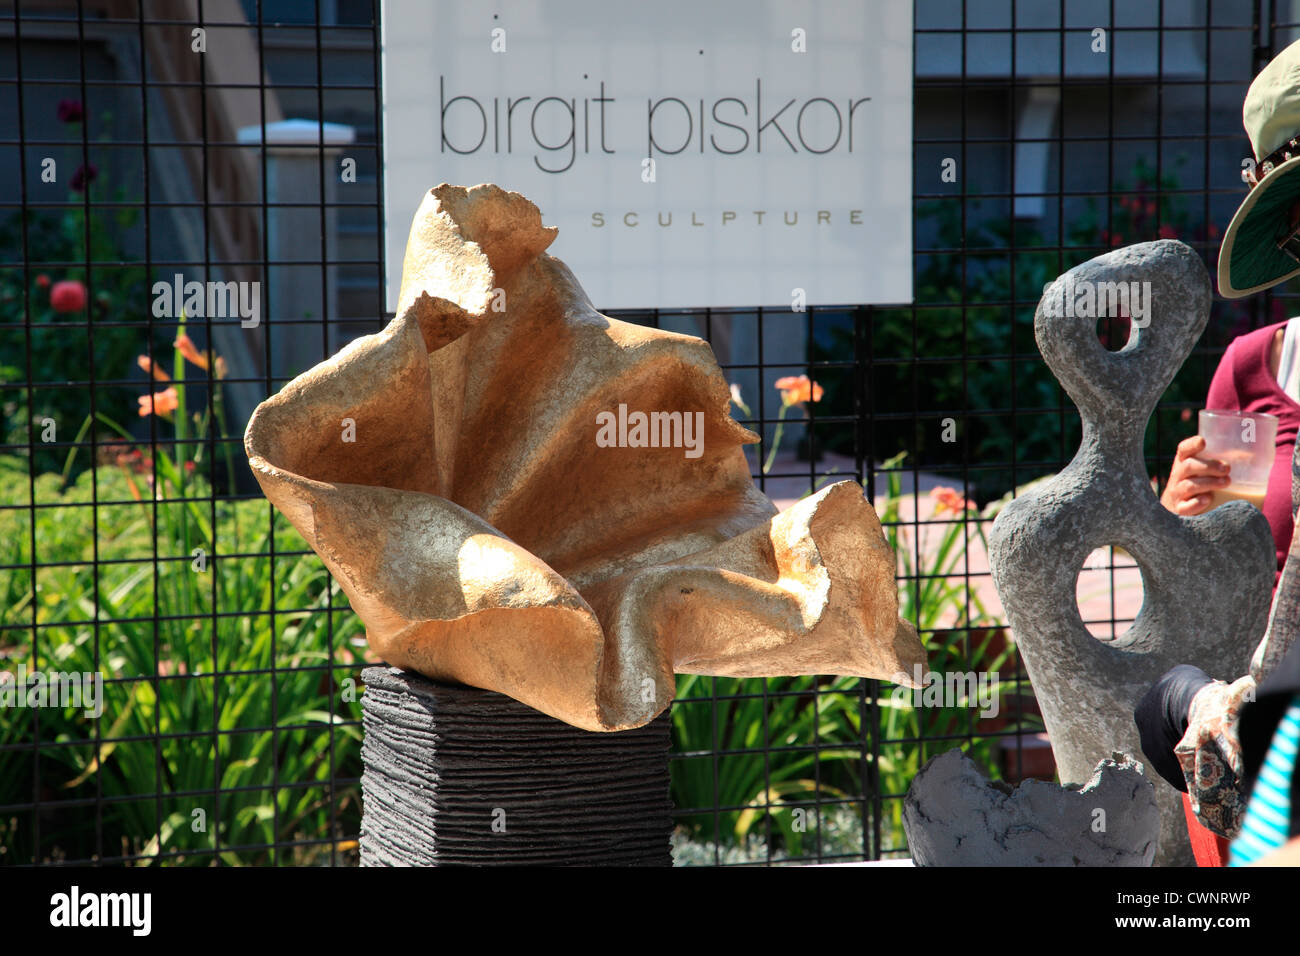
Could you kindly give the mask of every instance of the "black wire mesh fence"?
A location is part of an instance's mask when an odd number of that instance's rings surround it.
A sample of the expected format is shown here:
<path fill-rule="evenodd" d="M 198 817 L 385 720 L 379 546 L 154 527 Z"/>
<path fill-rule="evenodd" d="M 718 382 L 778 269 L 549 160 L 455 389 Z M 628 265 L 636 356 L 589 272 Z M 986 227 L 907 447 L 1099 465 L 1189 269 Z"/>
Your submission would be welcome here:
<path fill-rule="evenodd" d="M 259 494 L 243 460 L 241 432 L 252 406 L 351 339 L 383 327 L 379 3 L 39 1 L 0 6 L 0 362 L 0 863 L 353 864 L 360 821 L 360 671 L 367 658 L 363 629 L 316 556 Z M 759 486 L 783 508 L 832 480 L 862 481 L 898 554 L 901 612 L 919 627 L 934 673 L 970 678 L 958 700 L 934 700 L 878 682 L 826 676 L 760 680 L 680 676 L 673 711 L 677 862 L 708 865 L 886 858 L 906 853 L 900 797 L 923 762 L 956 745 L 1006 780 L 1054 773 L 1041 719 L 988 575 L 982 536 L 1001 499 L 1067 463 L 1078 441 L 1078 416 L 1036 353 L 1031 318 L 1044 282 L 1117 244 L 1179 237 L 1215 263 L 1218 233 L 1242 195 L 1240 102 L 1252 74 L 1292 35 L 1272 4 L 1178 0 L 1144 4 L 916 0 L 914 305 L 625 313 L 619 317 L 706 337 L 734 386 L 736 417 L 764 436 L 750 457 Z M 1282 295 L 1216 305 L 1209 331 L 1152 418 L 1147 449 L 1152 476 L 1163 475 L 1228 340 L 1286 313 Z M 1098 553 L 1080 573 L 1080 613 L 1102 640 L 1118 635 L 1141 605 L 1140 572 L 1122 555 Z M 1126 329 L 1102 325 L 1102 341 L 1120 348 Z"/>

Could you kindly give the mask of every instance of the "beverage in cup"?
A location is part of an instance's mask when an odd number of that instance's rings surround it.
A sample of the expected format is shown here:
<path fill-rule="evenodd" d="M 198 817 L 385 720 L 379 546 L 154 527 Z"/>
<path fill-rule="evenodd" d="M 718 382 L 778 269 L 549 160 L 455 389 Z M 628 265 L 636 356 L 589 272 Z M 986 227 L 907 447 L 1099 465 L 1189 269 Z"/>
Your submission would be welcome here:
<path fill-rule="evenodd" d="M 1278 418 L 1270 414 L 1220 410 L 1202 410 L 1199 414 L 1199 432 L 1207 444 L 1202 456 L 1221 460 L 1229 466 L 1229 485 L 1212 491 L 1211 509 L 1231 500 L 1245 500 L 1261 510 L 1276 452 L 1275 446 Z"/>

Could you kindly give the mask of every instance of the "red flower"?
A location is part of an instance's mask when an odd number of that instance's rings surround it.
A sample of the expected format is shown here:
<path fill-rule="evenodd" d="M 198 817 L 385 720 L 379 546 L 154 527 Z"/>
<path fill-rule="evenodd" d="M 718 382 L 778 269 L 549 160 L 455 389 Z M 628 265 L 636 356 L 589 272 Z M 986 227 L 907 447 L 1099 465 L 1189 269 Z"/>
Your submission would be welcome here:
<path fill-rule="evenodd" d="M 930 496 L 935 502 L 935 514 L 941 514 L 945 511 L 951 511 L 955 514 L 964 514 L 967 510 L 974 510 L 974 505 L 951 487 L 939 486 L 931 489 Z"/>
<path fill-rule="evenodd" d="M 48 275 L 41 273 L 36 278 L 36 283 L 39 288 L 46 289 L 50 287 L 51 281 Z"/>
<path fill-rule="evenodd" d="M 1159 228 L 1158 233 L 1158 237 L 1162 239 L 1176 239 L 1178 235 L 1176 230 L 1172 226 L 1164 225 Z"/>
<path fill-rule="evenodd" d="M 56 312 L 65 313 L 74 313 L 79 312 L 85 308 L 87 297 L 85 286 L 79 280 L 63 280 L 53 285 L 50 295 L 51 306 Z"/>
<path fill-rule="evenodd" d="M 78 100 L 66 99 L 60 101 L 57 108 L 57 114 L 60 121 L 65 122 L 81 122 L 84 118 L 84 111 L 83 104 Z"/>
<path fill-rule="evenodd" d="M 125 443 L 119 443 L 121 449 L 116 452 L 115 459 L 118 466 L 128 470 L 139 473 L 144 471 L 144 457 L 139 449 L 128 448 Z"/>
<path fill-rule="evenodd" d="M 92 162 L 78 167 L 71 180 L 70 187 L 73 191 L 82 192 L 97 176 L 97 168 Z"/>

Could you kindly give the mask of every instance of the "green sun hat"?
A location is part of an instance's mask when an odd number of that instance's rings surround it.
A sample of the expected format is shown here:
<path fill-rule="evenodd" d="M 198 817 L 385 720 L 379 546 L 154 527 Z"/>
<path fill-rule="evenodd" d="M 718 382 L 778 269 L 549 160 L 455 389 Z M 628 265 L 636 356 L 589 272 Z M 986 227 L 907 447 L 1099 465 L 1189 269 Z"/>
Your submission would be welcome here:
<path fill-rule="evenodd" d="M 1259 73 L 1250 86 L 1243 107 L 1243 124 L 1255 155 L 1256 165 L 1242 174 L 1252 188 L 1225 231 L 1218 263 L 1219 294 L 1227 298 L 1238 298 L 1266 289 L 1300 273 L 1300 221 L 1291 220 L 1291 209 L 1300 199 L 1300 76 L 1300 40 L 1287 46 Z"/>

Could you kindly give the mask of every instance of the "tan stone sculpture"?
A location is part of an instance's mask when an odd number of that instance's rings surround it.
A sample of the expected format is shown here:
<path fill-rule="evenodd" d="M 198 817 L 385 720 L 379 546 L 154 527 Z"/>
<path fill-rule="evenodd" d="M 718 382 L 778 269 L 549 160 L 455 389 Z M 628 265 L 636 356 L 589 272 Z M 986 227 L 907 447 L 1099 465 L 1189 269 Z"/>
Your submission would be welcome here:
<path fill-rule="evenodd" d="M 264 493 L 318 552 L 366 625 L 371 650 L 389 663 L 441 680 L 495 690 L 578 727 L 605 732 L 644 725 L 665 709 L 674 695 L 674 672 L 747 677 L 826 672 L 906 683 L 926 656 L 912 627 L 898 618 L 893 558 L 873 509 L 855 482 L 837 482 L 780 514 L 754 486 L 741 445 L 759 440 L 729 416 L 729 388 L 704 340 L 613 320 L 596 312 L 566 265 L 543 252 L 557 236 L 526 198 L 491 185 L 463 188 L 443 184 L 427 193 L 410 232 L 397 317 L 382 332 L 357 340 L 262 403 L 249 422 L 244 445 Z"/>

